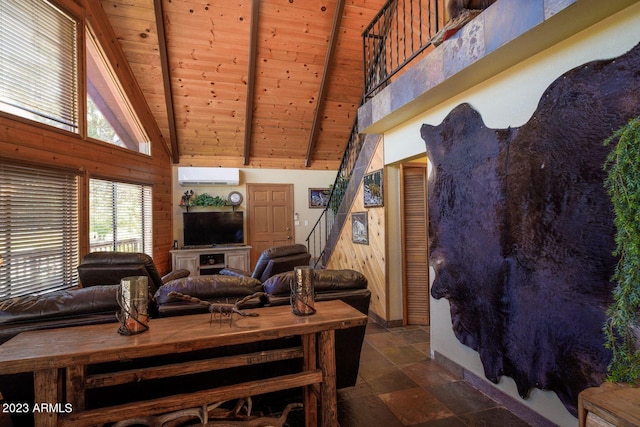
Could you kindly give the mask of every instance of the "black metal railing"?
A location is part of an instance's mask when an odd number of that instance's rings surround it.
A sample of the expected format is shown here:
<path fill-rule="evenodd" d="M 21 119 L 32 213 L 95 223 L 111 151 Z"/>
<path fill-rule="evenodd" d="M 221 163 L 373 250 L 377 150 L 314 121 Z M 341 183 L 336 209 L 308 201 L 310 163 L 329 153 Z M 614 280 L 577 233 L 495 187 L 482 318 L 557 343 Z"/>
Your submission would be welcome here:
<path fill-rule="evenodd" d="M 364 89 L 363 102 L 370 98 L 387 85 L 391 79 L 411 61 L 422 54 L 426 49 L 432 45 L 432 40 L 444 25 L 444 0 L 389 0 L 368 26 L 363 33 L 364 73 Z"/>
<path fill-rule="evenodd" d="M 357 116 L 356 118 L 336 178 L 332 186 L 327 205 L 314 225 L 310 233 L 306 239 L 308 249 L 312 257 L 311 261 L 313 268 L 323 267 L 327 263 L 326 254 L 326 246 L 330 235 L 334 225 L 341 226 L 341 224 L 336 225 L 336 215 L 343 201 L 347 187 L 362 146 L 363 137 L 357 132 Z"/>
<path fill-rule="evenodd" d="M 330 209 L 325 208 L 317 221 L 314 225 L 311 232 L 307 237 L 306 241 L 309 252 L 311 255 L 310 265 L 315 268 L 321 268 L 325 266 L 327 261 L 328 261 L 325 256 L 326 245 L 336 217 L 335 213 Z"/>

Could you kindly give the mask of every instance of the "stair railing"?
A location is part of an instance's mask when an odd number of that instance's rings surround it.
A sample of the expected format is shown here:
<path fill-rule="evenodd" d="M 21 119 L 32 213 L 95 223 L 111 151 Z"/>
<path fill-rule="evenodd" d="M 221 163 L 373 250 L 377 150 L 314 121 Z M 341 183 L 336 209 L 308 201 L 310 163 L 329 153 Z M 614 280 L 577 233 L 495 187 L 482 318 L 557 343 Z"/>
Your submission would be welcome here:
<path fill-rule="evenodd" d="M 311 254 L 311 263 L 314 268 L 321 268 L 325 266 L 328 259 L 326 259 L 327 249 L 332 231 L 336 226 L 341 228 L 342 224 L 336 224 L 337 213 L 343 201 L 348 184 L 361 149 L 363 139 L 357 131 L 357 117 L 356 117 L 335 181 L 332 185 L 327 205 L 314 225 L 306 240 L 308 249 Z"/>

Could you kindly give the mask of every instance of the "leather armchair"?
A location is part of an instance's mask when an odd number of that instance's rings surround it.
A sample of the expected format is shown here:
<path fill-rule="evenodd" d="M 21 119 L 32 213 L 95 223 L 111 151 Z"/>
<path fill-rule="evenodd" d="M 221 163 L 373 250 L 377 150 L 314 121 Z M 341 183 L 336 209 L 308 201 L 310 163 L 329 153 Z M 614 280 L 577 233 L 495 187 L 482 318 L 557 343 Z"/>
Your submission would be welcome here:
<path fill-rule="evenodd" d="M 119 284 L 122 278 L 130 276 L 147 276 L 149 279 L 149 292 L 151 296 L 165 283 L 178 278 L 186 277 L 191 273 L 187 270 L 177 270 L 161 277 L 151 257 L 144 253 L 108 252 L 92 252 L 83 257 L 77 269 L 80 281 L 83 288 L 98 285 L 106 285 Z"/>
<path fill-rule="evenodd" d="M 255 278 L 262 282 L 279 273 L 291 271 L 297 266 L 308 265 L 311 257 L 307 250 L 306 246 L 299 244 L 288 245 L 272 247 L 263 251 L 258 260 L 252 273 L 229 268 L 223 269 L 220 273 L 221 275 L 242 276 Z"/>

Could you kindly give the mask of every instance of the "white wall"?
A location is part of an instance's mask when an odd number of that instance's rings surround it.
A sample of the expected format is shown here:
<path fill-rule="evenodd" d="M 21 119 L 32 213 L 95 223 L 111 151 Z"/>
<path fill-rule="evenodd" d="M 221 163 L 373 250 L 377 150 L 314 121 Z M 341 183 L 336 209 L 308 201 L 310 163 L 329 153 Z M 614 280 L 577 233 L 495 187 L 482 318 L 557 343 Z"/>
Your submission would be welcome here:
<path fill-rule="evenodd" d="M 264 169 L 240 168 L 240 186 L 201 185 L 181 186 L 177 180 L 177 167 L 173 167 L 173 204 L 172 208 L 173 220 L 173 239 L 178 240 L 180 247 L 182 243 L 183 226 L 182 213 L 186 210 L 179 206 L 181 197 L 185 191 L 192 190 L 197 194 L 207 193 L 212 196 L 220 196 L 226 198 L 229 192 L 236 190 L 243 194 L 244 200 L 238 209 L 245 210 L 246 204 L 246 184 L 250 183 L 273 184 L 294 184 L 294 212 L 298 214 L 298 221 L 295 226 L 295 243 L 307 244 L 305 240 L 322 212 L 322 209 L 310 209 L 308 201 L 308 188 L 326 188 L 333 184 L 338 171 Z"/>
<path fill-rule="evenodd" d="M 422 124 L 439 125 L 452 109 L 462 103 L 468 103 L 479 112 L 487 126 L 493 128 L 519 127 L 528 121 L 535 110 L 543 93 L 553 81 L 572 68 L 594 60 L 613 58 L 627 52 L 640 41 L 640 2 L 597 24 L 470 89 L 463 92 L 384 133 L 385 148 L 384 157 L 388 165 L 425 153 L 425 144 L 419 135 Z M 453 335 L 448 300 L 431 300 L 431 348 L 457 363 L 481 378 L 485 378 L 481 362 L 477 353 L 459 342 Z M 529 398 L 524 400 L 519 397 L 514 382 L 509 378 L 503 377 L 497 387 L 516 399 L 560 426 L 577 426 L 577 419 L 568 412 L 556 397 L 555 393 L 533 390 Z"/>

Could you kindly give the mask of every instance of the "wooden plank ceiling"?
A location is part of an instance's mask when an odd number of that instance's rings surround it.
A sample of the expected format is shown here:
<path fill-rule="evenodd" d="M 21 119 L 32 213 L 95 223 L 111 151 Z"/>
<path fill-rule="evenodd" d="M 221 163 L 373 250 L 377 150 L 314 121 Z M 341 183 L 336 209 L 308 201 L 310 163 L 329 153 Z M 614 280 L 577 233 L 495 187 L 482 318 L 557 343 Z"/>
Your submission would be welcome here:
<path fill-rule="evenodd" d="M 102 0 L 102 4 L 142 90 L 173 155 L 174 163 L 182 165 L 303 169 L 338 169 L 362 96 L 362 32 L 387 0 L 156 0 L 120 0 Z M 155 21 L 161 14 L 164 20 Z"/>

